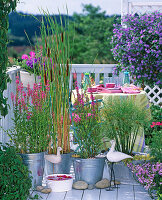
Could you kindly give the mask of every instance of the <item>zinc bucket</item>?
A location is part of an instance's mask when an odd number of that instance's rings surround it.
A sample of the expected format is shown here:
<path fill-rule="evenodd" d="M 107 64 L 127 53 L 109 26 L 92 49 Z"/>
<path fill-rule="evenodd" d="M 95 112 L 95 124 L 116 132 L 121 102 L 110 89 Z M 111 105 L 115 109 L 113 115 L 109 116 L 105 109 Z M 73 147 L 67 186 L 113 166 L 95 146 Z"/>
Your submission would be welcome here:
<path fill-rule="evenodd" d="M 20 155 L 22 158 L 24 164 L 28 167 L 29 171 L 31 171 L 30 177 L 31 175 L 32 177 L 32 187 L 35 188 L 37 186 L 43 185 L 42 184 L 44 169 L 44 154 L 42 151 L 41 153 L 25 154 L 20 154 Z"/>
<path fill-rule="evenodd" d="M 103 171 L 105 162 L 105 158 L 92 158 L 88 159 L 74 159 L 74 167 L 75 177 L 75 181 L 79 181 L 79 180 L 87 182 L 89 184 L 94 184 L 99 181 L 102 180 L 103 175 Z"/>

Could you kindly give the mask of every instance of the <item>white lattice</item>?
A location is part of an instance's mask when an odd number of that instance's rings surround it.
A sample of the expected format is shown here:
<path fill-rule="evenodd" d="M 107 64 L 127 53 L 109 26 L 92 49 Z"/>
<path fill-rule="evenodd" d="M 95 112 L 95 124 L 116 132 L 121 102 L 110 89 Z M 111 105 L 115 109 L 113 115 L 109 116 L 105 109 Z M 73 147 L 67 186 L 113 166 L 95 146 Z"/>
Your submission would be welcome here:
<path fill-rule="evenodd" d="M 151 102 L 156 105 L 158 105 L 162 103 L 161 97 L 162 93 L 162 89 L 161 89 L 157 86 L 155 86 L 152 88 L 148 86 L 147 85 L 144 89 L 145 93 L 146 92 L 148 99 L 149 97 L 150 102 Z"/>
<path fill-rule="evenodd" d="M 121 16 L 123 16 L 127 14 L 136 14 L 134 13 L 141 14 L 148 13 L 156 11 L 162 12 L 162 0 L 122 0 Z"/>

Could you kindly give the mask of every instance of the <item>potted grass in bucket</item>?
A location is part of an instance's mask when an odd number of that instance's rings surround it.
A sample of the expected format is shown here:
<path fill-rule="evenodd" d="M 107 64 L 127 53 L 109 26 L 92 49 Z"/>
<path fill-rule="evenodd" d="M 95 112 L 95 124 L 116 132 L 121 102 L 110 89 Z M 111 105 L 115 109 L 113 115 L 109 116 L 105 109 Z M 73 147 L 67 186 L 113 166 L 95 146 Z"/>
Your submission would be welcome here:
<path fill-rule="evenodd" d="M 101 127 L 99 115 L 99 111 L 97 103 L 94 102 L 94 98 L 92 94 L 91 93 L 90 100 L 86 95 L 82 94 L 79 94 L 79 90 L 76 84 L 77 97 L 76 95 L 74 106 L 74 110 L 72 116 L 72 123 L 74 131 L 74 139 L 75 141 L 78 145 L 76 152 L 80 157 L 81 158 L 75 158 L 74 160 L 74 164 L 75 180 L 78 181 L 84 181 L 89 184 L 94 184 L 102 179 L 105 160 L 105 158 L 97 157 L 95 157 L 99 154 L 102 147 L 102 140 Z"/>
<path fill-rule="evenodd" d="M 52 128 L 52 123 L 50 113 L 50 109 L 48 101 L 49 97 L 49 93 L 48 86 L 43 90 L 41 83 L 37 84 L 35 83 L 32 90 L 29 84 L 27 90 L 23 90 L 23 84 L 19 82 L 19 77 L 17 77 L 16 82 L 16 94 L 11 93 L 11 97 L 13 104 L 14 119 L 13 120 L 13 128 L 7 131 L 10 138 L 11 143 L 15 146 L 16 152 L 20 154 L 23 160 L 24 164 L 28 166 L 30 172 L 31 170 L 32 182 L 32 186 L 35 187 L 42 184 L 42 181 L 44 169 L 44 153 L 46 150 L 49 143 L 49 133 Z"/>
<path fill-rule="evenodd" d="M 129 155 L 132 155 L 136 148 L 137 144 L 139 144 L 139 137 L 143 138 L 144 136 L 143 127 L 147 124 L 149 115 L 148 116 L 148 111 L 144 108 L 143 108 L 136 103 L 133 98 L 129 97 L 125 97 L 121 98 L 117 97 L 109 97 L 105 99 L 104 100 L 104 105 L 101 110 L 102 124 L 104 132 L 104 136 L 110 139 L 116 140 L 116 144 L 115 148 L 117 151 L 125 153 Z M 126 165 L 122 162 L 117 162 L 119 163 L 115 163 L 114 167 L 115 175 L 117 180 L 129 183 L 132 182 L 133 178 L 132 175 Z"/>
<path fill-rule="evenodd" d="M 60 25 L 58 24 L 56 19 L 52 17 L 47 13 L 44 12 L 44 17 L 41 24 L 41 43 L 42 49 L 39 48 L 40 44 L 39 40 L 38 40 L 36 49 L 38 54 L 42 54 L 40 63 L 44 63 L 44 66 L 41 71 L 41 81 L 45 88 L 49 84 L 50 100 L 50 106 L 52 122 L 52 129 L 50 133 L 50 140 L 49 145 L 47 149 L 48 157 L 56 155 L 58 146 L 62 148 L 61 155 L 61 162 L 57 164 L 53 164 L 47 160 L 46 161 L 47 174 L 55 174 L 53 173 L 62 174 L 69 174 L 70 172 L 71 161 L 70 156 L 70 143 L 69 139 L 70 123 L 69 90 L 70 72 L 71 68 L 69 54 L 69 43 L 68 26 L 68 22 L 64 19 L 64 26 L 62 21 L 62 17 L 60 15 Z M 44 25 L 48 23 L 48 26 Z"/>

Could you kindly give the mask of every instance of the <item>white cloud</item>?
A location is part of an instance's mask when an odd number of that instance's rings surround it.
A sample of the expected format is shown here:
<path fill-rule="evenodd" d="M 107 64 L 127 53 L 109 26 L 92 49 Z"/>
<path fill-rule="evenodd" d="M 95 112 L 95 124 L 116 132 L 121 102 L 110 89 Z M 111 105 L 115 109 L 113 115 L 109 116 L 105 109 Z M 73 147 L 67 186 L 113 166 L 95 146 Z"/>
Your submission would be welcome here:
<path fill-rule="evenodd" d="M 17 6 L 17 11 L 21 11 L 25 13 L 29 13 L 38 14 L 40 13 L 39 9 L 43 8 L 44 10 L 48 9 L 49 12 L 54 14 L 58 14 L 59 13 L 58 10 L 59 8 L 60 13 L 65 14 L 67 13 L 66 8 L 66 4 L 68 9 L 69 15 L 71 15 L 75 12 L 80 13 L 82 12 L 82 4 L 90 4 L 90 3 L 95 6 L 100 6 L 102 11 L 106 11 L 106 14 L 110 15 L 113 14 L 120 14 L 121 6 L 121 0 L 20 0 L 20 4 L 19 2 Z"/>

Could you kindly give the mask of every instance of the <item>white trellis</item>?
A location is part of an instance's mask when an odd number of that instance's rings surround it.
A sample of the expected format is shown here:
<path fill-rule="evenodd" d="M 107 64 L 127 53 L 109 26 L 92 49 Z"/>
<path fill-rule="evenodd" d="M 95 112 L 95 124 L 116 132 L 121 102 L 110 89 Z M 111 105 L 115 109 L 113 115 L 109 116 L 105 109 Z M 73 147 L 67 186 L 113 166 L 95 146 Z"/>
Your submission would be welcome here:
<path fill-rule="evenodd" d="M 162 103 L 161 96 L 162 92 L 162 88 L 161 90 L 158 86 L 155 86 L 152 88 L 148 86 L 147 85 L 144 89 L 146 93 L 148 98 L 149 98 L 150 102 L 151 102 L 156 105 L 161 105 Z"/>
<path fill-rule="evenodd" d="M 158 11 L 162 13 L 162 0 L 122 0 L 121 13 L 121 15 L 122 17 L 127 14 L 135 14 L 135 13 L 139 14 L 150 13 L 156 11 Z M 156 105 L 158 104 L 159 106 L 162 102 L 161 97 L 162 92 L 160 88 L 156 85 L 152 88 L 148 86 L 145 86 L 144 90 L 145 90 L 150 101 L 151 102 Z"/>

